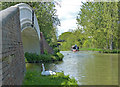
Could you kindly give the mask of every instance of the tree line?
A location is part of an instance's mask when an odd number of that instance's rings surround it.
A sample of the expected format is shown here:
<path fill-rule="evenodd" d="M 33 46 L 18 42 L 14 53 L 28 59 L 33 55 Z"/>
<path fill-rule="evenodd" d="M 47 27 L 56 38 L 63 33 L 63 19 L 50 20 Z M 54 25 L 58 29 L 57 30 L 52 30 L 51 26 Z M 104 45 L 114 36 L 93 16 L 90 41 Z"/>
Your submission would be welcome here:
<path fill-rule="evenodd" d="M 120 49 L 118 41 L 120 39 L 119 35 L 120 29 L 119 31 L 118 27 L 120 24 L 118 12 L 119 12 L 119 8 L 120 2 L 83 2 L 79 12 L 76 18 L 77 22 L 77 29 L 72 31 L 73 32 L 66 32 L 60 35 L 58 39 L 65 40 L 65 42 L 62 42 L 60 48 L 62 50 L 68 50 L 70 49 L 72 45 L 76 44 L 81 48 L 92 48 L 105 49 L 109 49 L 111 50 L 116 49 Z"/>

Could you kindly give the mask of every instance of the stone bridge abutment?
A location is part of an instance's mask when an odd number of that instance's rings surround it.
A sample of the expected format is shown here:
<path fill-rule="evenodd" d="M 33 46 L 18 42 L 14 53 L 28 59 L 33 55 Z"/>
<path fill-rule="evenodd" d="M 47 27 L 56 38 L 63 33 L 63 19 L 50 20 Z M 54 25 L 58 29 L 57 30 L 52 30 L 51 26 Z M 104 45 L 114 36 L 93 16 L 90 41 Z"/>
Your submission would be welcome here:
<path fill-rule="evenodd" d="M 2 37 L 0 41 L 2 43 L 0 44 L 2 48 L 1 48 L 2 50 L 0 52 L 0 63 L 2 67 L 0 67 L 0 85 L 20 85 L 22 84 L 23 76 L 24 78 L 25 66 L 24 55 L 22 42 L 21 37 L 21 28 L 19 18 L 20 13 L 19 12 L 19 8 L 17 7 L 12 7 L 8 8 L 0 12 L 0 22 L 2 26 L 1 25 L 0 30 L 2 33 L 1 32 L 0 37 Z"/>

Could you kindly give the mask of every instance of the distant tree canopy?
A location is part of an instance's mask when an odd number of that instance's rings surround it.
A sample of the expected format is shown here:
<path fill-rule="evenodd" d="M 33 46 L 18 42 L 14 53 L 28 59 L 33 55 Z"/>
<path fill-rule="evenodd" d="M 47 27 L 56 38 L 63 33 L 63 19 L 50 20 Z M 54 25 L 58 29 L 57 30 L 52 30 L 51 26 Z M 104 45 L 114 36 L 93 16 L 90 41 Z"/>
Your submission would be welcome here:
<path fill-rule="evenodd" d="M 41 33 L 42 31 L 45 38 L 49 44 L 50 46 L 55 47 L 57 44 L 57 40 L 56 33 L 57 35 L 57 30 L 56 26 L 61 24 L 60 23 L 60 22 L 57 15 L 56 14 L 55 3 L 53 2 L 22 2 L 25 3 L 31 6 L 35 12 L 36 16 L 37 16 L 38 22 L 40 29 Z M 21 2 L 2 2 L 2 9 L 5 9 L 6 8 L 17 4 Z"/>
<path fill-rule="evenodd" d="M 78 27 L 77 28 L 77 29 L 72 32 L 63 33 L 59 38 L 63 40 L 63 39 L 67 41 L 65 42 L 63 42 L 60 48 L 63 50 L 69 50 L 73 44 L 76 44 L 80 46 L 78 47 L 85 48 L 93 48 L 108 49 L 112 50 L 114 49 L 118 49 L 118 39 L 120 39 L 118 35 L 118 25 L 120 25 L 120 23 L 118 21 L 118 9 L 119 3 L 117 2 L 84 2 L 86 3 L 82 3 L 82 7 L 80 9 L 78 16 L 76 18 Z"/>

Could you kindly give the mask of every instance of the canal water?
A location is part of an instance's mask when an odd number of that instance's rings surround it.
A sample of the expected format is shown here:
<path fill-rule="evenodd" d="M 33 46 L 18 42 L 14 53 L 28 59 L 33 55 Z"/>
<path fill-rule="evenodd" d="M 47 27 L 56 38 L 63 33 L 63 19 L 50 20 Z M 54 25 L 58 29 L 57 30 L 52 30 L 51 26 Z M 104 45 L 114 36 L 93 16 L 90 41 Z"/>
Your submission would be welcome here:
<path fill-rule="evenodd" d="M 45 66 L 46 70 L 52 70 L 58 72 L 64 71 L 65 76 L 66 75 L 70 75 L 71 79 L 73 77 L 77 80 L 79 85 L 118 85 L 118 55 L 116 54 L 107 54 L 95 52 L 89 51 L 81 51 L 77 52 L 67 51 L 61 51 L 61 52 L 64 56 L 63 60 L 62 62 L 52 63 L 46 63 Z M 27 63 L 26 66 L 27 69 L 31 69 L 32 70 L 36 69 L 37 70 L 41 70 L 41 64 L 33 64 Z"/>

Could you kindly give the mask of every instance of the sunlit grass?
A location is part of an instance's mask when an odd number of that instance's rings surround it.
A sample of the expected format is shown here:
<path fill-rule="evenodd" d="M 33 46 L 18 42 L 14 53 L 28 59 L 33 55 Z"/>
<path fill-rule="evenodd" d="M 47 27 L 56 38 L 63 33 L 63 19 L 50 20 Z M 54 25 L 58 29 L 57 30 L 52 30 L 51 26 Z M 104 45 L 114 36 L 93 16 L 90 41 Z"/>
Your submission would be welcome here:
<path fill-rule="evenodd" d="M 93 48 L 81 48 L 78 50 L 83 51 L 98 51 L 104 53 L 120 53 L 120 50 L 115 49 L 111 50 L 107 49 L 103 49 Z"/>
<path fill-rule="evenodd" d="M 40 71 L 34 71 L 28 70 L 26 73 L 26 75 L 23 82 L 23 86 L 26 85 L 77 85 L 77 82 L 74 78 L 70 79 L 69 75 L 65 76 L 63 72 L 57 73 L 56 75 L 48 76 L 42 76 Z"/>
<path fill-rule="evenodd" d="M 91 51 L 104 51 L 102 49 L 94 48 L 81 48 L 78 50 L 82 51 L 86 50 Z"/>

